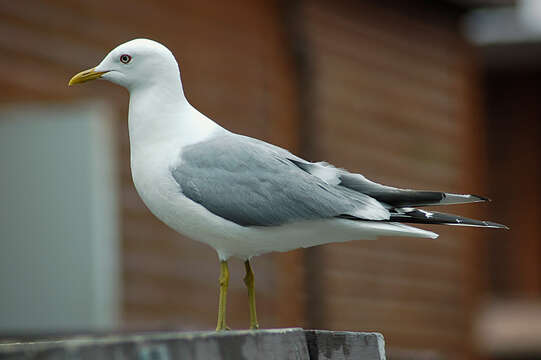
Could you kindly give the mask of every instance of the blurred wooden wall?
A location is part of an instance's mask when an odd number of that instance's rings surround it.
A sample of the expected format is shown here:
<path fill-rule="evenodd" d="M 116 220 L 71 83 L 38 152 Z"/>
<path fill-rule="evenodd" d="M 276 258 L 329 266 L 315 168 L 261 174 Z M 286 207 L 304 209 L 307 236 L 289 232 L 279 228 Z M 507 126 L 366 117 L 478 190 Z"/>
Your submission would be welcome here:
<path fill-rule="evenodd" d="M 299 1 L 294 3 L 273 1 L 159 1 L 151 2 L 54 0 L 30 3 L 0 1 L 0 80 L 2 101 L 75 101 L 90 98 L 107 98 L 118 110 L 118 121 L 122 215 L 123 323 L 131 328 L 168 327 L 187 329 L 211 329 L 216 323 L 218 261 L 213 249 L 181 237 L 164 226 L 149 213 L 135 192 L 130 176 L 126 92 L 103 81 L 67 90 L 66 81 L 76 72 L 95 65 L 115 45 L 136 37 L 149 37 L 164 43 L 178 56 L 186 94 L 193 105 L 231 130 L 273 142 L 314 160 L 327 160 L 391 185 L 466 192 L 479 192 L 477 180 L 483 174 L 478 155 L 479 130 L 476 115 L 476 74 L 468 47 L 458 34 L 456 9 L 436 1 L 374 1 L 352 2 Z M 469 355 L 469 334 L 472 304 L 479 285 L 476 273 L 478 231 L 437 228 L 440 239 L 384 239 L 373 242 L 356 242 L 264 256 L 255 260 L 256 281 L 261 324 L 265 327 L 304 326 L 349 330 L 374 330 L 383 332 L 396 359 L 403 349 L 425 349 L 458 359 Z M 241 262 L 233 262 L 228 318 L 232 328 L 244 328 L 249 323 Z"/>
<path fill-rule="evenodd" d="M 459 192 L 478 192 L 483 169 L 479 167 L 483 146 L 476 100 L 477 83 L 470 50 L 457 31 L 457 14 L 446 8 L 401 6 L 390 2 L 350 4 L 312 2 L 303 7 L 310 58 L 311 105 L 310 155 L 356 171 L 383 183 L 411 188 L 442 189 Z M 318 264 L 316 292 L 326 293 L 319 305 L 322 310 L 318 324 L 335 329 L 355 329 L 358 324 L 384 333 L 393 355 L 393 348 L 422 348 L 443 351 L 449 358 L 463 358 L 468 355 L 471 311 L 479 278 L 476 258 L 481 233 L 455 228 L 433 227 L 442 236 L 436 240 L 396 238 L 372 242 L 357 242 L 329 245 L 309 250 L 307 257 L 316 257 Z M 448 211 L 473 211 L 466 208 L 453 208 Z"/>
<path fill-rule="evenodd" d="M 490 181 L 486 183 L 491 195 L 506 194 L 507 196 L 490 208 L 492 216 L 504 219 L 513 231 L 497 233 L 490 245 L 490 292 L 498 298 L 538 300 L 541 296 L 541 231 L 539 225 L 540 210 L 538 204 L 541 194 L 541 170 L 539 166 L 541 157 L 540 145 L 541 139 L 541 106 L 539 100 L 539 92 L 541 77 L 538 60 L 534 65 L 499 69 L 490 67 L 485 73 L 484 82 L 486 89 L 485 104 L 487 119 Z"/>

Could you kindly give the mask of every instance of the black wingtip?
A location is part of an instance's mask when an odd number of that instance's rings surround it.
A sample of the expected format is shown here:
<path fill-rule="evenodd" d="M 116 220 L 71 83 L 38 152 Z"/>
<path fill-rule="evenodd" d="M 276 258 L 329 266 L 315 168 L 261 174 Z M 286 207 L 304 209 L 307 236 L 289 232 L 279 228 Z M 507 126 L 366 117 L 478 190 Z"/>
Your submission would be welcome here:
<path fill-rule="evenodd" d="M 498 228 L 507 230 L 511 230 L 510 229 L 508 226 L 494 222 L 488 221 L 483 221 L 484 224 L 488 227 L 494 228 Z"/>
<path fill-rule="evenodd" d="M 476 198 L 477 201 L 482 202 L 489 202 L 493 201 L 489 198 L 473 194 L 471 196 L 475 198 Z"/>
<path fill-rule="evenodd" d="M 492 228 L 504 229 L 509 230 L 509 228 L 505 225 L 490 221 L 472 219 L 456 215 L 432 211 L 428 211 L 417 209 L 400 209 L 400 212 L 391 212 L 390 217 L 391 221 L 411 223 L 436 224 L 441 224 L 455 226 L 468 226 Z"/>

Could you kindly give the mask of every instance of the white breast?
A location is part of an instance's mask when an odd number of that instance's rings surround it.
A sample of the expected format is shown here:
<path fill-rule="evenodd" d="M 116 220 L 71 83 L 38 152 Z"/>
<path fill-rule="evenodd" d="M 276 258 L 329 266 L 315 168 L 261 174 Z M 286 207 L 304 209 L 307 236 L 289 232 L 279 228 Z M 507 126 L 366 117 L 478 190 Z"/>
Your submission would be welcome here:
<path fill-rule="evenodd" d="M 206 243 L 216 249 L 220 255 L 226 252 L 221 250 L 234 245 L 231 239 L 240 240 L 239 232 L 244 228 L 225 220 L 213 214 L 200 205 L 184 196 L 178 184 L 173 177 L 170 169 L 180 158 L 179 146 L 175 144 L 168 145 L 150 147 L 145 151 L 132 152 L 131 161 L 133 180 L 138 193 L 145 204 L 154 215 L 166 224 L 178 232 L 192 239 Z"/>

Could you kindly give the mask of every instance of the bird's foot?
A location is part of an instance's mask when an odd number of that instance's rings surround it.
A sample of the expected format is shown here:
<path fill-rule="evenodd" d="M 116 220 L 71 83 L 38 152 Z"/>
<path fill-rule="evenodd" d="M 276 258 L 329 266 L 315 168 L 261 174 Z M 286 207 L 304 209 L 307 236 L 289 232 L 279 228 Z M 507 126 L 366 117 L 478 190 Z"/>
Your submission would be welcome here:
<path fill-rule="evenodd" d="M 230 327 L 225 324 L 221 325 L 218 325 L 216 329 L 216 331 L 230 331 L 231 329 Z"/>

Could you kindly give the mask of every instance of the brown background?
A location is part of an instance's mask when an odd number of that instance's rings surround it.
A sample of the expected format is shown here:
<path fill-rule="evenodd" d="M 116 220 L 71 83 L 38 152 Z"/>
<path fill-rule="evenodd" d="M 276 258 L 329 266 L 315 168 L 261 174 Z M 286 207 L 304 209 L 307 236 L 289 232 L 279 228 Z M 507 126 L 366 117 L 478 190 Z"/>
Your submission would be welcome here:
<path fill-rule="evenodd" d="M 539 169 L 507 193 L 510 176 L 523 170 L 524 162 L 514 162 L 513 153 L 527 153 L 527 164 L 537 163 L 537 142 L 525 124 L 519 129 L 505 120 L 486 122 L 484 104 L 501 103 L 506 97 L 499 77 L 483 77 L 482 64 L 460 33 L 459 20 L 466 8 L 453 2 L 435 1 L 295 1 L 157 1 L 153 2 L 52 0 L 45 2 L 0 2 L 0 92 L 2 102 L 38 101 L 69 102 L 102 97 L 116 105 L 121 191 L 123 325 L 128 328 L 211 329 L 216 324 L 218 260 L 212 248 L 180 237 L 155 219 L 137 196 L 130 177 L 127 126 L 127 92 L 104 82 L 68 89 L 65 84 L 72 74 L 97 64 L 113 46 L 136 37 L 149 37 L 164 43 L 176 54 L 182 73 L 185 92 L 193 105 L 227 128 L 283 146 L 310 160 L 325 160 L 389 185 L 490 195 L 496 203 L 490 216 L 497 221 L 521 225 L 522 217 L 508 209 L 522 206 L 524 185 L 534 189 L 539 182 Z M 525 228 L 513 234 L 464 228 L 431 228 L 442 235 L 437 240 L 388 238 L 375 241 L 334 244 L 311 249 L 263 256 L 255 260 L 259 316 L 263 327 L 303 326 L 345 330 L 378 330 L 385 335 L 391 357 L 397 358 L 408 349 L 433 351 L 453 360 L 472 356 L 472 327 L 482 294 L 508 294 L 505 289 L 519 289 L 514 293 L 540 295 L 539 248 L 536 211 L 532 209 Z M 230 327 L 243 329 L 248 323 L 247 301 L 242 281 L 242 263 L 233 261 L 228 314 Z M 469 216 L 489 217 L 486 204 L 451 209 Z M 524 94 L 522 102 L 497 114 L 521 114 L 521 106 L 535 107 L 538 99 Z M 511 237 L 527 244 L 515 252 L 508 243 Z M 486 102 L 482 101 L 486 83 L 494 89 Z M 505 79 L 519 90 L 521 82 L 512 76 Z M 501 145 L 512 131 L 514 138 L 507 147 Z M 533 112 L 528 119 L 535 123 L 540 112 Z M 500 270 L 504 261 L 514 272 Z M 518 276 L 526 284 L 513 287 Z M 508 177 L 493 176 L 503 171 Z M 539 191 L 529 193 L 539 199 Z"/>

